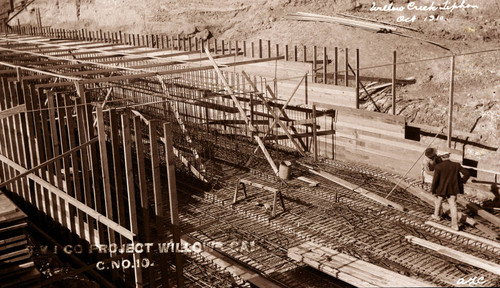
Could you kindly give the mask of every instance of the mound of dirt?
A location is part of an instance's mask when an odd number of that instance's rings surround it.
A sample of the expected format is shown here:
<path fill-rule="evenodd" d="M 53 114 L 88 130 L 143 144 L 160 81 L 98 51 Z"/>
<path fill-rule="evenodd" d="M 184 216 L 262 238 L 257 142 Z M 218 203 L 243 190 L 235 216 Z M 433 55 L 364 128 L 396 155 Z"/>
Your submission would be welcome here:
<path fill-rule="evenodd" d="M 273 43 L 327 47 L 331 52 L 334 47 L 339 47 L 340 63 L 343 62 L 344 48 L 360 49 L 360 66 L 364 68 L 392 64 L 392 51 L 397 51 L 397 78 L 415 77 L 416 84 L 400 87 L 397 92 L 399 113 L 406 116 L 408 120 L 439 127 L 446 124 L 450 76 L 450 55 L 470 52 L 498 49 L 500 41 L 500 21 L 497 16 L 500 12 L 500 4 L 496 1 L 469 0 L 465 1 L 397 0 L 388 1 L 348 0 L 259 0 L 253 1 L 231 0 L 146 0 L 142 1 L 126 0 L 38 0 L 18 16 L 20 23 L 36 23 L 34 8 L 40 8 L 43 24 L 59 28 L 78 28 L 99 29 L 132 33 L 146 33 L 194 35 L 201 38 L 217 37 L 222 39 L 255 41 L 259 39 L 270 39 Z M 499 100 L 500 72 L 496 66 L 500 58 L 500 51 L 456 56 L 455 62 L 455 84 L 454 129 L 481 134 L 482 143 L 495 147 L 500 146 L 499 133 L 500 105 Z M 366 30 L 331 23 L 305 22 L 287 19 L 286 15 L 300 11 L 335 16 L 339 13 L 405 26 L 411 29 L 397 28 L 397 34 L 374 33 Z M 391 77 L 391 66 L 362 69 L 361 75 Z M 380 95 L 377 105 L 388 107 L 390 93 Z M 465 4 L 469 8 L 459 8 L 460 3 Z M 401 11 L 383 11 L 392 9 Z M 349 60 L 354 62 L 353 55 Z"/>

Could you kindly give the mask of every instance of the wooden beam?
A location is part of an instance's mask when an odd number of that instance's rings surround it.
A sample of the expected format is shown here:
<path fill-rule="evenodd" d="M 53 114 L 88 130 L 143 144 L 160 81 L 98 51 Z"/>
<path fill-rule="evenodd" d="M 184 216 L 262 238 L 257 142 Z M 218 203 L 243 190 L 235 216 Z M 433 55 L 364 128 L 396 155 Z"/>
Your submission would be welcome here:
<path fill-rule="evenodd" d="M 307 167 L 308 167 L 310 172 L 340 185 L 348 189 L 358 193 L 364 196 L 385 206 L 392 207 L 398 210 L 403 211 L 407 211 L 407 209 L 401 205 L 394 202 L 386 199 L 383 197 L 366 190 L 358 186 L 335 176 L 327 172 L 323 171 L 316 171 L 310 167 L 306 165 L 300 164 Z"/>
<path fill-rule="evenodd" d="M 26 111 L 26 104 L 22 104 L 15 107 L 0 111 L 0 119 L 3 119 L 11 116 L 16 115 L 20 113 L 25 113 Z"/>
<path fill-rule="evenodd" d="M 457 231 L 441 224 L 430 221 L 426 221 L 425 224 L 444 231 L 464 237 L 469 239 L 483 243 L 492 247 L 500 251 L 500 243 L 492 240 L 475 235 L 461 231 Z"/>
<path fill-rule="evenodd" d="M 306 132 L 304 133 L 300 133 L 292 135 L 293 138 L 300 138 L 309 137 L 313 137 L 313 133 L 311 132 Z M 262 139 L 267 140 L 276 139 L 281 140 L 286 139 L 289 137 L 285 135 L 275 135 L 273 136 L 268 136 L 265 138 Z M 317 136 L 320 136 L 331 135 L 336 133 L 335 130 L 327 130 L 323 131 L 319 131 L 317 132 Z"/>
<path fill-rule="evenodd" d="M 88 79 L 81 81 L 80 80 L 81 84 L 88 84 L 109 82 L 116 81 L 136 79 L 151 77 L 168 75 L 185 73 L 186 72 L 208 70 L 214 69 L 213 65 L 207 66 L 193 67 L 163 71 L 147 73 L 143 73 L 128 75 L 113 76 L 93 79 Z M 232 62 L 224 64 L 224 66 L 231 67 L 235 66 L 252 64 L 262 62 L 272 61 L 276 60 L 280 60 L 285 56 L 281 56 L 277 57 L 259 59 L 255 59 L 236 62 Z M 48 88 L 70 86 L 73 84 L 69 82 L 58 82 L 56 83 L 42 84 L 38 84 L 35 88 Z M 91 63 L 96 63 L 94 62 L 88 62 Z M 110 67 L 117 68 L 112 66 Z"/>
<path fill-rule="evenodd" d="M 292 142 L 292 143 L 300 154 L 305 157 L 305 154 L 302 148 L 297 143 L 288 130 L 288 127 L 281 122 L 279 118 L 279 117 L 269 105 L 265 98 L 263 97 L 262 93 L 257 93 L 256 95 L 261 99 L 271 115 L 274 117 L 274 121 L 278 123 L 278 124 L 283 130 L 286 135 Z M 255 91 L 259 91 L 258 90 L 256 86 L 247 74 L 243 71 L 242 70 L 242 74 L 253 88 Z M 290 96 L 289 101 L 291 98 Z M 293 98 L 293 93 L 292 96 Z"/>
<path fill-rule="evenodd" d="M 493 224 L 498 227 L 500 227 L 500 218 L 497 217 L 486 211 L 477 205 L 471 202 L 464 199 L 460 198 L 457 197 L 457 202 L 463 206 L 473 211 L 479 216 Z"/>
<path fill-rule="evenodd" d="M 63 191 L 39 177 L 31 173 L 26 176 L 50 192 L 63 199 L 69 203 L 104 225 L 115 231 L 126 238 L 132 240 L 135 234 L 124 228 L 117 223 L 103 215 L 99 213 L 90 207 L 70 196 L 64 191 Z M 0 161 L 11 167 L 19 172 L 24 173 L 29 170 L 24 168 L 2 155 L 0 155 Z"/>
<path fill-rule="evenodd" d="M 2 183 L 0 183 L 0 188 L 4 187 L 9 184 L 40 169 L 61 159 L 62 158 L 67 156 L 94 143 L 98 141 L 98 138 L 93 138 L 93 139 L 83 144 L 63 153 L 44 162 L 30 169 L 7 180 Z"/>
<path fill-rule="evenodd" d="M 164 124 L 165 149 L 167 166 L 168 188 L 169 198 L 170 216 L 174 241 L 174 243 L 180 243 L 181 239 L 179 223 L 178 204 L 175 171 L 175 162 L 173 150 L 172 129 L 172 124 L 168 123 Z M 175 255 L 176 263 L 176 267 L 177 281 L 178 287 L 183 287 L 183 265 L 182 254 L 176 251 Z"/>
<path fill-rule="evenodd" d="M 99 147 L 99 151 L 101 156 L 101 169 L 102 173 L 103 189 L 105 204 L 106 217 L 113 219 L 113 212 L 111 194 L 111 188 L 109 170 L 108 163 L 108 155 L 106 145 L 106 137 L 104 123 L 104 119 L 102 107 L 97 106 L 97 117 L 98 123 L 97 127 L 98 129 Z M 108 229 L 109 243 L 115 243 L 115 234 Z M 133 241 L 133 238 L 129 239 Z"/>
<path fill-rule="evenodd" d="M 439 253 L 446 256 L 464 263 L 480 268 L 497 275 L 500 275 L 500 265 L 474 256 L 437 244 L 431 242 L 417 237 L 409 235 L 405 237 L 408 242 L 430 249 Z"/>
<path fill-rule="evenodd" d="M 340 252 L 336 250 L 325 247 L 312 242 L 305 242 L 298 246 L 292 247 L 288 249 L 288 257 L 294 260 L 308 265 L 318 270 L 357 287 L 433 287 L 436 285 L 420 280 L 416 280 L 381 267 Z"/>
<path fill-rule="evenodd" d="M 125 174 L 127 186 L 128 213 L 131 232 L 137 235 L 139 234 L 138 221 L 136 205 L 136 199 L 134 175 L 132 159 L 132 143 L 130 127 L 130 121 L 129 114 L 122 114 L 121 116 L 123 149 L 124 157 Z M 143 278 L 142 277 L 142 268 L 138 265 L 134 265 L 135 287 L 142 287 Z M 141 263 L 141 255 L 137 253 L 133 253 L 134 263 Z"/>

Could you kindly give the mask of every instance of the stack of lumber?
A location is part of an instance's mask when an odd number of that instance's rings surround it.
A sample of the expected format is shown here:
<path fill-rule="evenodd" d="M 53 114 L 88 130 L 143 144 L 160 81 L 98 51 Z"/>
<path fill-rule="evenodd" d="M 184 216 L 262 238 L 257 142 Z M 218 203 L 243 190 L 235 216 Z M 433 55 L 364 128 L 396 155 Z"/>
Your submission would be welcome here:
<path fill-rule="evenodd" d="M 316 269 L 332 276 L 357 287 L 432 287 L 436 285 L 419 280 L 413 279 L 408 277 L 375 265 L 358 259 L 329 248 L 321 246 L 312 242 L 305 242 L 298 246 L 288 249 L 288 257 L 302 263 L 304 263 Z"/>
<path fill-rule="evenodd" d="M 7 196 L 0 191 L 0 283 L 0 287 L 40 287 L 40 273 L 35 267 L 29 250 L 27 246 L 27 241 L 25 229 L 27 225 L 26 216 Z"/>
<path fill-rule="evenodd" d="M 286 15 L 287 20 L 288 19 L 304 21 L 315 21 L 333 23 L 344 25 L 352 27 L 360 28 L 375 32 L 384 32 L 391 33 L 396 31 L 396 28 L 386 25 L 370 22 L 345 18 L 341 17 L 328 16 L 301 12 L 296 12 L 298 13 Z"/>

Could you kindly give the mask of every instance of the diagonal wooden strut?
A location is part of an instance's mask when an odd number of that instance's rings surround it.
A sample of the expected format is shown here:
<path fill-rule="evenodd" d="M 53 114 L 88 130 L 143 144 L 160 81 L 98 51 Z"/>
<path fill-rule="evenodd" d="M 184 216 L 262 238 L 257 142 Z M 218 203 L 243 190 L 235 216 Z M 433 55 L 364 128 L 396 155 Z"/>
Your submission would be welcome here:
<path fill-rule="evenodd" d="M 255 128 L 250 122 L 238 99 L 234 95 L 233 91 L 229 85 L 226 80 L 214 59 L 212 57 L 207 47 L 205 47 L 205 51 L 217 74 L 220 79 L 224 85 L 226 91 L 231 98 L 234 103 L 239 111 L 241 117 L 245 122 L 251 132 L 256 132 Z M 271 166 L 275 174 L 278 174 L 278 169 L 264 145 L 261 138 L 254 134 L 254 138 L 260 147 L 265 156 L 267 160 Z"/>
<path fill-rule="evenodd" d="M 256 95 L 262 100 L 269 112 L 274 118 L 275 119 L 274 121 L 278 123 L 278 125 L 282 128 L 284 132 L 287 136 L 292 142 L 295 147 L 299 152 L 302 156 L 306 156 L 303 149 L 297 143 L 288 130 L 287 126 L 283 124 L 281 120 L 279 120 L 279 117 L 270 106 L 266 100 L 263 96 L 262 93 L 257 93 Z M 255 91 L 259 91 L 258 90 L 256 86 L 247 74 L 243 71 L 242 70 L 242 74 L 253 88 Z"/>
<path fill-rule="evenodd" d="M 304 80 L 304 76 L 297 85 L 291 95 L 287 100 L 286 102 L 280 110 L 278 114 L 276 115 L 279 117 L 282 115 L 288 118 L 288 117 L 286 114 L 285 110 L 291 100 L 294 96 L 296 92 Z M 276 119 L 274 119 L 271 125 L 266 132 L 263 137 L 264 138 L 266 138 L 270 132 L 275 126 L 277 122 Z M 295 127 L 290 127 L 291 130 L 296 134 L 297 134 L 297 131 L 293 128 Z M 302 144 L 302 145 L 303 150 L 305 146 L 304 143 L 300 143 Z M 299 142 L 301 142 L 301 140 L 302 139 L 298 138 Z M 255 150 L 254 153 L 256 152 Z"/>
<path fill-rule="evenodd" d="M 9 184 L 29 174 L 33 173 L 33 172 L 54 162 L 75 152 L 88 146 L 98 141 L 98 138 L 93 138 L 93 139 L 85 143 L 57 156 L 46 161 L 22 173 L 17 175 L 2 183 L 0 183 L 0 188 L 4 187 Z"/>

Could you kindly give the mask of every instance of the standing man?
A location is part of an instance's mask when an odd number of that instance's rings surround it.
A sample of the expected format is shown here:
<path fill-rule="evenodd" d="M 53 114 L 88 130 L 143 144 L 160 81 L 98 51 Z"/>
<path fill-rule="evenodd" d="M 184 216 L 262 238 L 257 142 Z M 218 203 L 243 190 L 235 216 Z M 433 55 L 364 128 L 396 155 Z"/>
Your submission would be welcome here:
<path fill-rule="evenodd" d="M 463 193 L 463 184 L 465 184 L 470 176 L 470 173 L 458 163 L 453 162 L 449 160 L 450 153 L 441 156 L 443 161 L 435 166 L 435 169 L 431 189 L 432 194 L 436 195 L 437 197 L 435 201 L 435 210 L 432 219 L 439 220 L 441 216 L 441 205 L 443 199 L 447 199 L 450 207 L 451 227 L 458 232 L 459 229 L 457 215 L 456 199 L 457 195 Z M 464 174 L 462 179 L 460 173 Z"/>

